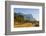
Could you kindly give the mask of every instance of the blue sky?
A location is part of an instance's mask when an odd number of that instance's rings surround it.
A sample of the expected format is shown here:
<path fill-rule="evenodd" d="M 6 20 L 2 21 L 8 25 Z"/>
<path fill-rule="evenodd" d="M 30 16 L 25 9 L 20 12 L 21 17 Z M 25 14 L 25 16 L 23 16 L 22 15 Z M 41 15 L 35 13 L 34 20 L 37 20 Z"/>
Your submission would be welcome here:
<path fill-rule="evenodd" d="M 31 9 L 27 8 L 14 8 L 14 12 L 19 13 L 30 14 L 34 15 L 33 16 L 33 18 L 36 18 L 34 19 L 39 20 L 39 9 L 33 9 L 29 8 Z"/>

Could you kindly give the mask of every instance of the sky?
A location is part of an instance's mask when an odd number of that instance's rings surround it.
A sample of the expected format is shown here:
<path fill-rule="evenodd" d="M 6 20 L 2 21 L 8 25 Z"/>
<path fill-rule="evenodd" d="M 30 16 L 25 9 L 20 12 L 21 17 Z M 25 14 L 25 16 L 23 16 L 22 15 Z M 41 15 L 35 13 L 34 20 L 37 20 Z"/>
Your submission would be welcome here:
<path fill-rule="evenodd" d="M 34 19 L 39 20 L 39 9 L 35 9 L 27 8 L 14 8 L 14 14 L 16 12 L 17 13 L 21 13 L 28 14 L 32 14 L 33 18 L 36 18 Z"/>

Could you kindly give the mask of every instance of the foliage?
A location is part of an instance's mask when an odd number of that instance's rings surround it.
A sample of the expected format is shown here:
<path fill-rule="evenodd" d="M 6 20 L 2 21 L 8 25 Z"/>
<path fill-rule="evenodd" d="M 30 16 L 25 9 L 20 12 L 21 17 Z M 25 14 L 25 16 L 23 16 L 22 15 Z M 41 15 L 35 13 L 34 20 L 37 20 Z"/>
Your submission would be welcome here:
<path fill-rule="evenodd" d="M 15 19 L 15 21 L 19 22 L 23 22 L 24 20 L 24 16 L 19 14 L 19 16 L 18 14 L 17 16 L 15 12 L 15 14 L 16 16 L 14 17 Z"/>

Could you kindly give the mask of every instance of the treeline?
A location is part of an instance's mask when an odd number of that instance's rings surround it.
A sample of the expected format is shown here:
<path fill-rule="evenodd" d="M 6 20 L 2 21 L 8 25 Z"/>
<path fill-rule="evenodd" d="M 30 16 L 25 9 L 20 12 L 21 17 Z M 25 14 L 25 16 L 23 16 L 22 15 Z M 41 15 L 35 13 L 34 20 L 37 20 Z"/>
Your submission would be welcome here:
<path fill-rule="evenodd" d="M 19 22 L 24 22 L 24 16 L 19 13 L 14 13 L 14 21 Z"/>
<path fill-rule="evenodd" d="M 22 13 L 14 13 L 14 21 L 24 23 L 29 23 L 27 22 L 32 23 L 39 23 L 39 21 L 35 21 L 25 20 L 23 15 L 20 14 Z"/>

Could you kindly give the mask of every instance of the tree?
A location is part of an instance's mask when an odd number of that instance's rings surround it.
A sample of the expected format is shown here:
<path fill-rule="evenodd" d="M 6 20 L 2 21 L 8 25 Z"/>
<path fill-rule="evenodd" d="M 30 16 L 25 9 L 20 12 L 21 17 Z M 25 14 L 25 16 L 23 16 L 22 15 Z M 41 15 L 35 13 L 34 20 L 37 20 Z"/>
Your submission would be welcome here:
<path fill-rule="evenodd" d="M 23 23 L 21 22 L 24 22 L 24 16 L 19 14 L 18 16 L 16 12 L 14 17 L 15 21 Z"/>

